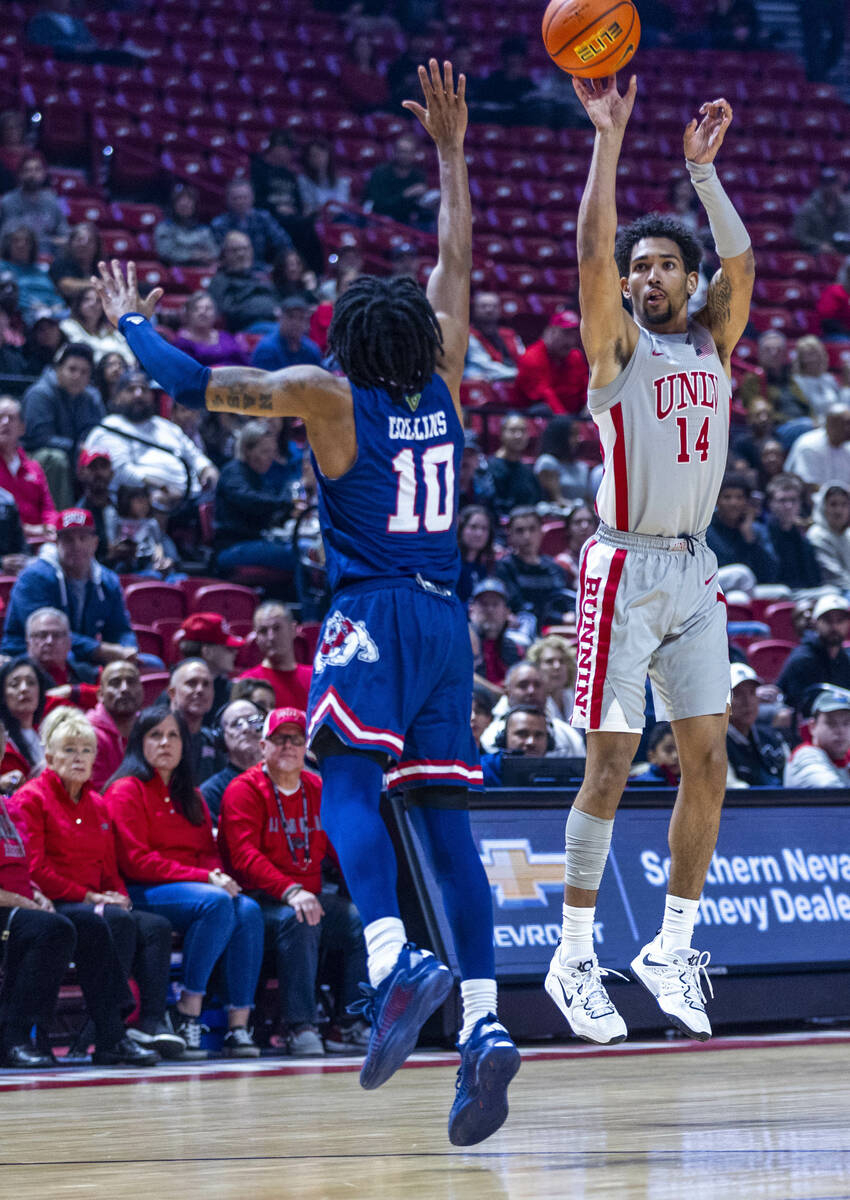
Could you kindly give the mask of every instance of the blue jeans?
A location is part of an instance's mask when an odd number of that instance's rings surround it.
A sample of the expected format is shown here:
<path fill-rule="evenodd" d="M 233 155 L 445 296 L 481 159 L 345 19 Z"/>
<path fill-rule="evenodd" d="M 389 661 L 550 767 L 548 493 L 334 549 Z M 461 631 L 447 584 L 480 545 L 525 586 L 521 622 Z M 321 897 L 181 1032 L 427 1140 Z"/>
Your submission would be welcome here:
<path fill-rule="evenodd" d="M 232 898 L 221 888 L 205 883 L 177 882 L 158 885 L 130 885 L 129 890 L 134 906 L 165 916 L 175 930 L 183 934 L 183 989 L 191 993 L 204 995 L 212 971 L 219 958 L 223 956 L 228 1006 L 234 1008 L 253 1006 L 263 953 L 263 919 L 258 903 L 243 895 Z"/>
<path fill-rule="evenodd" d="M 320 958 L 330 957 L 338 960 L 339 971 L 335 973 L 339 981 L 338 1008 L 343 1014 L 348 1004 L 359 998 L 359 982 L 367 978 L 365 945 L 361 920 L 356 908 L 350 901 L 333 893 L 323 892 L 317 897 L 325 912 L 321 920 L 315 927 L 298 921 L 292 907 L 261 894 L 259 900 L 264 920 L 269 951 L 273 952 L 277 975 L 281 1018 L 291 1026 L 316 1023 L 316 989 Z"/>
<path fill-rule="evenodd" d="M 293 571 L 295 567 L 295 555 L 291 545 L 284 542 L 274 542 L 262 540 L 240 542 L 220 551 L 217 556 L 217 566 L 224 571 L 239 566 L 250 566 L 265 567 L 285 571 Z"/>

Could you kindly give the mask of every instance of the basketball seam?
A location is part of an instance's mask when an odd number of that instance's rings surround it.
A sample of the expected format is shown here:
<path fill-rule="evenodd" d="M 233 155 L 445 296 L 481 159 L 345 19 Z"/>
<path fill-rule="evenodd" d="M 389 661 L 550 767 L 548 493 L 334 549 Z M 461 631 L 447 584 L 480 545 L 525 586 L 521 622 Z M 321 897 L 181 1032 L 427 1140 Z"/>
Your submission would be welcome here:
<path fill-rule="evenodd" d="M 612 13 L 627 4 L 631 11 L 632 19 L 629 28 L 623 36 L 628 37 L 634 24 L 635 5 L 629 0 L 621 0 L 597 17 L 576 34 L 572 35 L 556 52 L 548 52 L 555 61 L 563 52 L 571 47 L 576 43 L 591 29 L 596 26 Z M 619 43 L 608 55 L 596 60 L 597 64 L 605 60 L 619 47 Z"/>

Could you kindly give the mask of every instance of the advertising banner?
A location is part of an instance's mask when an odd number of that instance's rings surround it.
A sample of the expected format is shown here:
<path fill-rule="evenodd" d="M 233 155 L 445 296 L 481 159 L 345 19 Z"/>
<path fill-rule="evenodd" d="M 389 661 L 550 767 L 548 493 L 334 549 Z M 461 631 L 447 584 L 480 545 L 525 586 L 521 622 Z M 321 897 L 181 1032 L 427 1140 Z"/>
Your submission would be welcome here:
<path fill-rule="evenodd" d="M 814 805 L 795 807 L 731 807 L 724 811 L 717 849 L 713 857 L 700 906 L 693 945 L 711 952 L 713 969 L 850 963 L 850 810 L 838 806 Z M 498 977 L 522 979 L 543 976 L 560 933 L 563 886 L 564 825 L 567 809 L 474 809 L 471 814 L 473 832 L 491 887 L 494 908 L 496 964 Z M 600 964 L 622 970 L 658 929 L 663 912 L 669 861 L 667 838 L 670 809 L 622 808 L 616 819 L 611 852 L 597 905 L 596 941 Z M 438 889 L 416 837 L 423 883 L 452 966 L 457 967 Z M 418 811 L 411 809 L 408 817 L 415 836 Z"/>

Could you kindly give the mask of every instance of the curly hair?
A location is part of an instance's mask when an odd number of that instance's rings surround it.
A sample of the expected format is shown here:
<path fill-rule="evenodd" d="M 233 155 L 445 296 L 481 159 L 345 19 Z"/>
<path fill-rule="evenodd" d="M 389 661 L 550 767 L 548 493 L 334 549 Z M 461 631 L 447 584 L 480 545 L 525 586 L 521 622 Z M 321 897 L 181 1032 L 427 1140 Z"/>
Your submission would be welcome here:
<path fill-rule="evenodd" d="M 436 315 L 424 292 L 415 281 L 407 277 L 382 278 L 367 275 L 357 278 L 337 300 L 328 334 L 328 348 L 336 357 L 342 370 L 352 383 L 359 387 L 384 389 L 396 403 L 407 395 L 421 392 L 434 373 L 438 354 L 443 346 L 442 335 Z"/>
<path fill-rule="evenodd" d="M 616 240 L 614 254 L 620 275 L 623 279 L 629 275 L 632 252 L 636 243 L 645 238 L 666 238 L 676 243 L 681 253 L 686 273 L 698 271 L 702 256 L 702 247 L 699 241 L 687 227 L 671 216 L 653 212 L 640 217 L 619 231 Z"/>

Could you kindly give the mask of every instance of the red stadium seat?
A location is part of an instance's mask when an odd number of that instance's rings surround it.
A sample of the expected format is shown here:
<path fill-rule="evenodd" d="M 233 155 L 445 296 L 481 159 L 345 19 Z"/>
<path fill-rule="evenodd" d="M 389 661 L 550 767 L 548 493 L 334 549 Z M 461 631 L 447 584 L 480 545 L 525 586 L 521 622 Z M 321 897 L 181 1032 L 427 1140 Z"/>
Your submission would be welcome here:
<path fill-rule="evenodd" d="M 142 674 L 141 679 L 143 690 L 143 706 L 151 706 L 170 685 L 170 675 L 166 672 Z"/>
<path fill-rule="evenodd" d="M 228 583 L 219 583 L 198 589 L 191 601 L 191 612 L 205 611 L 218 613 L 230 620 L 240 620 L 251 621 L 258 602 L 257 593 L 251 588 Z"/>
<path fill-rule="evenodd" d="M 183 622 L 182 618 L 169 617 L 171 618 L 158 618 L 153 623 L 153 628 L 160 636 L 162 643 L 162 659 L 169 667 L 180 660 L 179 645 L 175 637 L 178 631 L 182 628 Z"/>
<path fill-rule="evenodd" d="M 154 622 L 159 618 L 170 617 L 182 619 L 186 614 L 186 602 L 182 591 L 175 585 L 157 582 L 143 582 L 130 585 L 123 594 L 132 621 L 155 628 Z"/>
<path fill-rule="evenodd" d="M 772 683 L 777 680 L 790 653 L 795 647 L 795 643 L 789 641 L 775 640 L 765 640 L 752 645 L 748 651 L 748 657 L 750 664 L 759 676 L 766 682 Z"/>
<path fill-rule="evenodd" d="M 763 618 L 769 626 L 774 639 L 786 640 L 795 643 L 799 640 L 791 618 L 796 604 L 792 601 L 780 601 L 767 606 Z"/>
<path fill-rule="evenodd" d="M 137 640 L 140 653 L 154 655 L 160 658 L 164 658 L 164 652 L 163 639 L 160 633 L 153 627 L 134 623 L 132 627 Z"/>
<path fill-rule="evenodd" d="M 567 549 L 567 533 L 565 523 L 561 520 L 552 522 L 546 521 L 543 526 L 543 535 L 541 543 L 541 552 L 553 558 Z"/>
<path fill-rule="evenodd" d="M 296 661 L 305 664 L 312 664 L 322 627 L 320 622 L 306 622 L 298 626 L 295 637 L 294 649 Z"/>

